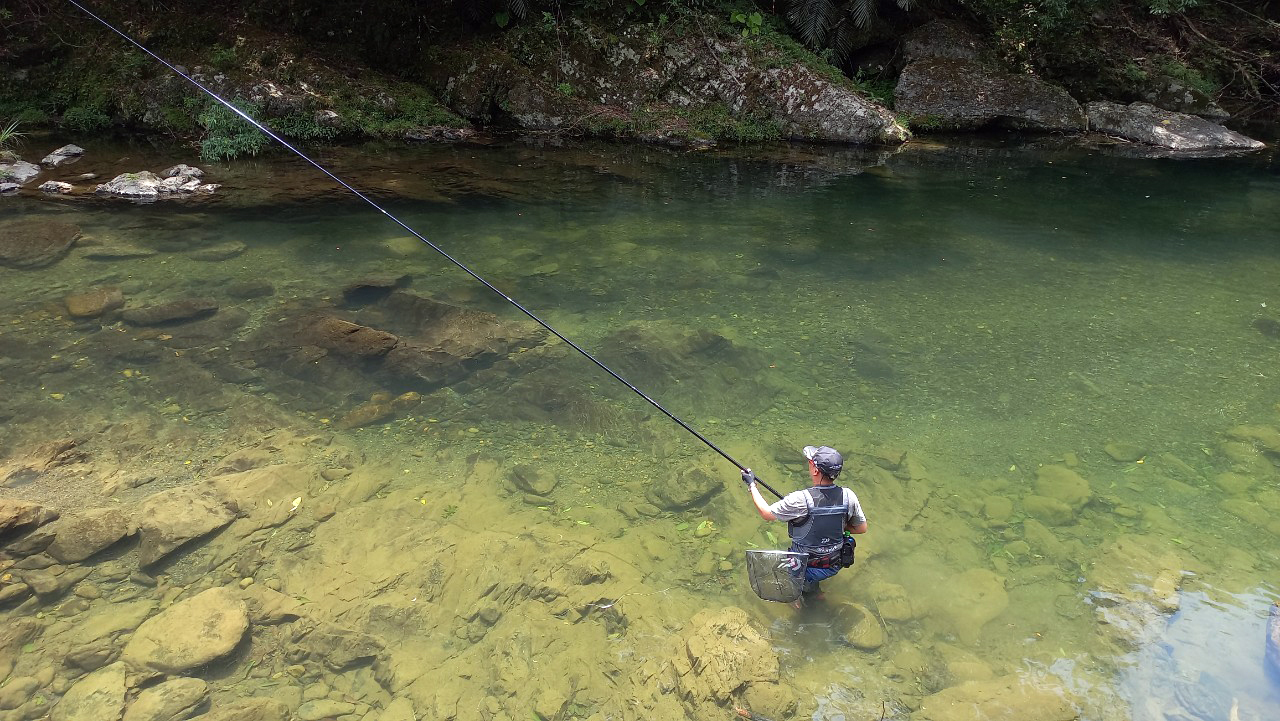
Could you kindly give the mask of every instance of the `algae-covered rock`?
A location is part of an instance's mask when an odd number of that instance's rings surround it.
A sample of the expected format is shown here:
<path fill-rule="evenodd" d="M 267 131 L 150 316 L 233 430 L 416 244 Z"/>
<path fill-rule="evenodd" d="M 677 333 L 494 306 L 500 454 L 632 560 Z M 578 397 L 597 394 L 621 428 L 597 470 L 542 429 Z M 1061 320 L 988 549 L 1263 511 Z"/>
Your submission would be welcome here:
<path fill-rule="evenodd" d="M 752 682 L 777 682 L 779 678 L 779 665 L 776 652 L 760 632 L 752 626 L 746 612 L 736 606 L 716 610 L 704 610 L 693 616 L 683 637 L 680 652 L 671 660 L 679 675 L 678 685 L 682 694 L 689 700 L 727 702 L 737 690 Z"/>
<path fill-rule="evenodd" d="M 98 508 L 64 516 L 45 527 L 44 531 L 53 535 L 53 539 L 46 550 L 49 555 L 63 563 L 69 563 L 82 561 L 114 544 L 130 532 L 130 523 L 127 514 L 119 508 Z"/>
<path fill-rule="evenodd" d="M 0 266 L 22 269 L 33 269 L 48 266 L 60 260 L 70 249 L 80 235 L 80 227 L 65 222 L 45 219 L 24 219 L 0 223 Z"/>
<path fill-rule="evenodd" d="M 646 493 L 647 498 L 656 506 L 669 511 L 679 511 L 702 505 L 724 489 L 723 481 L 703 468 L 690 468 L 675 474 L 665 474 L 651 485 Z"/>
<path fill-rule="evenodd" d="M 1091 491 L 1089 482 L 1079 474 L 1066 466 L 1056 465 L 1048 465 L 1037 468 L 1035 486 L 1037 494 L 1064 502 L 1075 511 L 1079 511 L 1091 498 Z"/>
<path fill-rule="evenodd" d="M 144 567 L 153 564 L 186 542 L 203 536 L 225 526 L 234 519 L 234 515 L 211 489 L 198 487 L 180 487 L 151 495 L 140 504 L 135 520 L 140 534 L 139 565 Z"/>
<path fill-rule="evenodd" d="M 125 711 L 123 721 L 179 721 L 191 716 L 208 695 L 208 684 L 203 680 L 192 678 L 176 678 L 148 688 L 140 692 L 136 698 Z"/>
<path fill-rule="evenodd" d="M 93 672 L 75 683 L 54 707 L 50 717 L 52 721 L 120 721 L 125 705 L 126 681 L 126 665 L 120 661 Z"/>
<path fill-rule="evenodd" d="M 1075 514 L 1071 506 L 1059 499 L 1036 495 L 1031 495 L 1023 498 L 1023 509 L 1031 516 L 1051 526 L 1060 526 L 1069 524 L 1074 521 Z"/>
<path fill-rule="evenodd" d="M 886 640 L 885 631 L 873 613 L 867 607 L 854 603 L 841 603 L 836 612 L 836 616 L 844 639 L 855 648 L 868 651 L 875 650 L 883 646 Z"/>
<path fill-rule="evenodd" d="M 1104 444 L 1104 451 L 1114 460 L 1118 462 L 1135 462 L 1144 458 L 1148 453 L 1145 447 L 1133 443 L 1115 442 Z"/>
<path fill-rule="evenodd" d="M 1005 590 L 1003 579 L 987 569 L 972 569 L 953 576 L 940 583 L 932 600 L 934 614 L 948 623 L 950 630 L 967 643 L 976 642 L 984 625 L 1004 612 L 1008 606 L 1008 596 Z"/>
<path fill-rule="evenodd" d="M 1079 716 L 1066 690 L 1041 680 L 1034 681 L 1013 675 L 985 681 L 970 681 L 943 690 L 925 698 L 914 718 L 923 721 L 1053 721 L 1075 721 Z"/>

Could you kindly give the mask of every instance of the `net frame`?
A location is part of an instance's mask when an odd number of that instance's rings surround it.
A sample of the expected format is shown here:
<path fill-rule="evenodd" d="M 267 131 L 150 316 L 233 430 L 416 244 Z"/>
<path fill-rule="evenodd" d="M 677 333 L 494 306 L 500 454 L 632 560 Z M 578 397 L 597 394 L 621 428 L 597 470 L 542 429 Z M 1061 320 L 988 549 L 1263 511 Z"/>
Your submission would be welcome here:
<path fill-rule="evenodd" d="M 749 582 L 754 592 L 762 599 L 768 601 L 789 603 L 801 597 L 805 587 L 805 571 L 808 561 L 808 554 L 789 551 L 752 549 L 745 552 Z"/>

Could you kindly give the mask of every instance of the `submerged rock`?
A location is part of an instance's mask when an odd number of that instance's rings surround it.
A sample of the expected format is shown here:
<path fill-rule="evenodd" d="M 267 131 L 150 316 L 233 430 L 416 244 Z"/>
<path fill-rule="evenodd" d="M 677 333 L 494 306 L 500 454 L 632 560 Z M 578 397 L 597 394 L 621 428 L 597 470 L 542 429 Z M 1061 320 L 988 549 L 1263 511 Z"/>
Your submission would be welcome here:
<path fill-rule="evenodd" d="M 71 317 L 78 318 L 93 318 L 123 307 L 125 298 L 121 290 L 116 287 L 103 287 L 66 296 L 64 302 Z"/>
<path fill-rule="evenodd" d="M 13 535 L 27 532 L 57 519 L 59 514 L 36 503 L 20 500 L 0 499 L 0 539 Z"/>
<path fill-rule="evenodd" d="M 752 625 L 745 611 L 735 607 L 701 611 L 691 619 L 688 629 L 683 635 L 681 647 L 672 661 L 681 693 L 687 700 L 726 703 L 743 687 L 753 683 L 777 683 L 780 675 L 778 657 L 768 640 Z"/>
<path fill-rule="evenodd" d="M 22 269 L 41 268 L 57 262 L 69 251 L 80 235 L 79 227 L 66 222 L 32 219 L 0 223 L 0 266 Z"/>
<path fill-rule="evenodd" d="M 218 303 L 208 299 L 186 299 L 168 303 L 125 310 L 122 318 L 131 325 L 152 326 L 189 321 L 214 314 L 218 309 Z"/>
<path fill-rule="evenodd" d="M 514 467 L 507 474 L 508 479 L 520 490 L 540 496 L 548 496 L 558 484 L 558 477 L 549 471 L 533 466 L 521 464 Z"/>
<path fill-rule="evenodd" d="M 218 586 L 180 602 L 144 622 L 133 635 L 123 651 L 122 659 L 134 665 L 169 674 L 179 674 L 230 653 L 240 641 L 249 625 L 246 605 L 232 590 Z"/>
<path fill-rule="evenodd" d="M 50 717 L 52 721 L 118 721 L 123 713 L 125 702 L 127 669 L 124 663 L 118 662 L 93 672 L 76 682 L 54 707 Z"/>
<path fill-rule="evenodd" d="M 244 253 L 247 248 L 245 243 L 238 241 L 230 241 L 194 250 L 187 254 L 191 259 L 205 261 L 222 261 L 234 258 Z"/>
<path fill-rule="evenodd" d="M 45 552 L 62 563 L 80 562 L 109 547 L 126 536 L 131 530 L 128 515 L 119 508 L 109 507 L 88 510 L 75 514 L 65 516 L 45 527 L 47 533 L 54 537 Z"/>
<path fill-rule="evenodd" d="M 230 523 L 235 516 L 210 489 L 195 487 L 181 487 L 161 492 L 148 497 L 140 504 L 136 518 L 140 538 L 139 553 L 139 565 L 145 567 L 153 564 L 183 544 L 212 532 Z"/>
<path fill-rule="evenodd" d="M 1086 105 L 1089 127 L 1094 130 L 1130 140 L 1179 151 L 1250 151 L 1264 148 L 1265 144 L 1230 130 L 1221 125 L 1196 116 L 1163 110 L 1147 103 L 1136 102 L 1127 106 L 1099 100 Z"/>
<path fill-rule="evenodd" d="M 646 494 L 648 500 L 658 507 L 668 511 L 679 511 L 703 505 L 724 488 L 723 480 L 702 468 L 685 469 L 677 474 L 665 474 L 651 485 Z"/>
<path fill-rule="evenodd" d="M 205 681 L 193 678 L 179 678 L 166 681 L 141 691 L 125 711 L 123 721 L 177 721 L 190 717 L 207 698 L 209 689 Z"/>
<path fill-rule="evenodd" d="M 50 194 L 67 194 L 74 190 L 74 186 L 67 182 L 49 180 L 41 184 L 38 189 L 43 192 Z"/>
<path fill-rule="evenodd" d="M 911 717 L 925 721 L 974 721 L 978 719 L 1034 719 L 1038 721 L 1072 721 L 1079 716 L 1065 689 L 1048 685 L 1043 681 L 1033 681 L 1014 675 L 984 681 L 970 681 L 943 690 L 925 698 L 918 712 Z"/>

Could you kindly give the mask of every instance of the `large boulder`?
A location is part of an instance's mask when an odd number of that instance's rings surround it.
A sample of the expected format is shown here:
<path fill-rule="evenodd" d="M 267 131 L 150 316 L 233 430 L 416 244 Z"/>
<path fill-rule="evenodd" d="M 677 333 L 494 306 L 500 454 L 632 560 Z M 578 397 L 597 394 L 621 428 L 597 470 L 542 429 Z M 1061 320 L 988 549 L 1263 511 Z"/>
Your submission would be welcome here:
<path fill-rule="evenodd" d="M 951 631 L 968 644 L 977 642 L 984 625 L 1006 611 L 1009 602 L 1003 579 L 987 569 L 972 569 L 953 576 L 939 586 L 933 600 L 934 615 L 947 623 Z"/>
<path fill-rule="evenodd" d="M 149 497 L 140 504 L 135 520 L 140 535 L 139 564 L 144 567 L 153 564 L 186 542 L 201 537 L 230 523 L 235 516 L 210 489 L 197 487 L 181 487 L 160 492 Z"/>
<path fill-rule="evenodd" d="M 710 140 L 696 136 L 701 130 L 688 127 L 688 117 L 701 111 L 726 111 L 737 120 L 772 123 L 787 138 L 826 142 L 901 145 L 910 134 L 890 112 L 858 92 L 849 81 L 829 78 L 790 58 L 763 55 L 740 37 L 714 37 L 699 33 L 668 37 L 655 45 L 651 26 L 638 26 L 618 34 L 597 33 L 579 24 L 572 29 L 578 41 L 565 45 L 565 52 L 545 57 L 546 65 L 526 66 L 522 61 L 477 63 L 466 57 L 442 65 L 465 69 L 435 80 L 454 108 L 466 116 L 483 120 L 495 103 L 500 103 L 518 125 L 527 130 L 552 130 L 580 126 L 583 116 L 617 120 L 618 131 L 652 142 L 702 145 Z M 462 48 L 457 53 L 485 53 L 489 48 Z M 647 119 L 636 128 L 631 118 Z"/>
<path fill-rule="evenodd" d="M 123 293 L 118 287 L 108 286 L 88 290 L 83 292 L 71 294 L 63 298 L 68 311 L 68 315 L 74 318 L 95 318 L 122 307 L 125 301 Z"/>
<path fill-rule="evenodd" d="M 1207 151 L 1250 151 L 1264 148 L 1265 144 L 1230 130 L 1218 124 L 1197 116 L 1163 110 L 1147 103 L 1137 102 L 1126 106 L 1111 102 L 1100 101 L 1089 103 L 1086 108 L 1090 129 L 1131 140 L 1178 151 L 1200 152 Z"/>
<path fill-rule="evenodd" d="M 988 60 L 989 55 L 972 35 L 956 25 L 942 21 L 935 21 L 910 34 L 905 43 L 908 63 L 902 72 L 894 92 L 896 111 L 927 127 L 960 130 L 997 127 L 1043 131 L 1083 131 L 1086 127 L 1085 115 L 1080 106 L 1064 89 L 1050 84 L 1033 75 L 1008 73 Z"/>
<path fill-rule="evenodd" d="M 179 674 L 222 657 L 231 652 L 241 640 L 249 625 L 246 603 L 229 588 L 216 587 L 177 603 L 143 623 L 133 635 L 124 650 L 121 658 L 132 665 L 168 674 Z"/>
<path fill-rule="evenodd" d="M 48 266 L 60 260 L 72 247 L 80 234 L 80 227 L 65 222 L 39 219 L 25 219 L 0 223 L 0 266 L 23 269 L 30 269 Z"/>
<path fill-rule="evenodd" d="M 98 185 L 95 192 L 103 195 L 141 201 L 153 201 L 161 198 L 182 196 L 200 193 L 205 194 L 214 192 L 219 186 L 215 184 L 205 184 L 201 182 L 203 171 L 186 165 L 179 165 L 165 170 L 162 178 L 149 171 L 119 174 L 108 182 Z"/>

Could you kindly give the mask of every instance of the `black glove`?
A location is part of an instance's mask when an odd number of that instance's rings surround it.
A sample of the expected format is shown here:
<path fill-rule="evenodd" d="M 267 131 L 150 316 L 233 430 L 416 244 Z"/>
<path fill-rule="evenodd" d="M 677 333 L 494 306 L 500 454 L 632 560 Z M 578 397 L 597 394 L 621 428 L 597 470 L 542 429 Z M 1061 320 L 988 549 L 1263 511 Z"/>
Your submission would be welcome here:
<path fill-rule="evenodd" d="M 754 474 L 750 469 L 746 469 L 741 472 L 741 477 L 743 481 L 748 487 L 757 481 L 757 479 Z"/>

